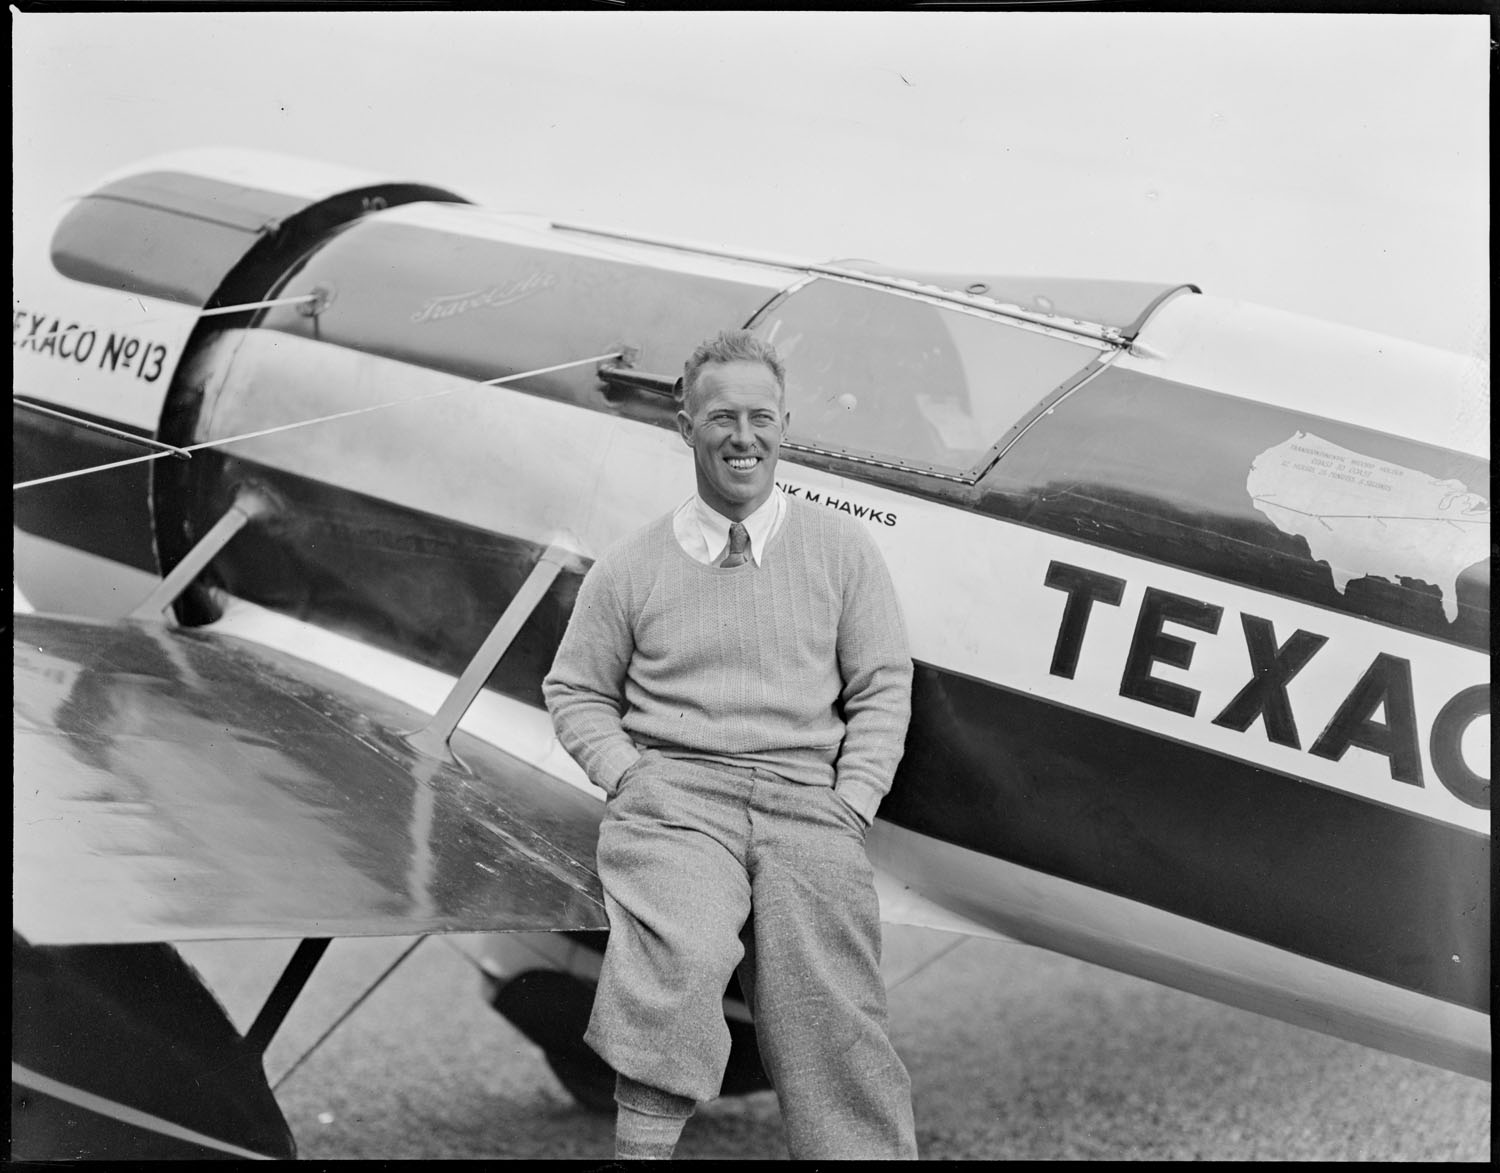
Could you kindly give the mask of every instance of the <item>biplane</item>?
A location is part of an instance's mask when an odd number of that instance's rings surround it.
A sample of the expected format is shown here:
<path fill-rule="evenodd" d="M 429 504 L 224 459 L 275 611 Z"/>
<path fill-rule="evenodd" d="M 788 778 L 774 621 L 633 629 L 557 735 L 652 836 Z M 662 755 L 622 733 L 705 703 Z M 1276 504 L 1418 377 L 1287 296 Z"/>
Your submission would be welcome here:
<path fill-rule="evenodd" d="M 868 525 L 899 589 L 915 661 L 913 719 L 901 768 L 868 838 L 886 920 L 1026 942 L 1469 1075 L 1489 1078 L 1489 635 L 1488 368 L 1476 359 L 1212 295 L 1190 284 L 898 271 L 862 260 L 808 262 L 484 209 L 441 187 L 256 152 L 205 149 L 131 166 L 62 208 L 37 255 L 18 260 L 14 312 L 15 681 L 12 1157 L 293 1156 L 296 1147 L 263 1073 L 263 1051 L 331 938 L 490 933 L 483 996 L 538 1043 L 581 1103 L 607 1103 L 607 1077 L 580 1042 L 605 923 L 592 857 L 601 799 L 555 740 L 539 691 L 585 570 L 608 543 L 676 506 L 692 489 L 691 454 L 673 426 L 680 364 L 700 340 L 729 326 L 758 331 L 786 357 L 791 424 L 776 475 L 785 492 Z M 173 944 L 252 937 L 303 942 L 249 1030 L 238 1032 Z M 748 1017 L 730 989 L 725 1002 L 737 1043 L 727 1091 L 764 1087 Z"/>

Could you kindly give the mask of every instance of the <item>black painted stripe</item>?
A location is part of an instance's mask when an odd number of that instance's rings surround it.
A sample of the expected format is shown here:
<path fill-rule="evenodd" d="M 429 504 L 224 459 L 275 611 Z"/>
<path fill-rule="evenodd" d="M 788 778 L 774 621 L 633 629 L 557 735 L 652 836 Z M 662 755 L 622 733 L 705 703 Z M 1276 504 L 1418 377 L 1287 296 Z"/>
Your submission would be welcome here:
<path fill-rule="evenodd" d="M 18 490 L 13 493 L 13 524 L 22 530 L 146 572 L 157 572 L 148 499 L 149 461 Z M 142 456 L 146 448 L 15 407 L 13 411 L 13 476 L 16 483 Z M 71 414 L 124 431 L 148 437 L 150 433 L 114 420 L 70 409 Z"/>
<path fill-rule="evenodd" d="M 914 684 L 914 714 L 905 759 L 880 815 L 909 829 L 1071 881 L 1098 888 L 1314 959 L 1451 1002 L 1489 1011 L 1489 837 L 1376 803 L 929 665 L 919 665 Z"/>
<path fill-rule="evenodd" d="M 1488 1007 L 1488 837 L 1374 803 L 924 664 L 917 673 L 909 748 L 881 817 L 926 835 L 1150 905 L 1306 956 L 1465 1006 Z M 455 675 L 461 672 L 538 558 L 541 546 L 453 523 L 270 469 L 230 462 L 216 488 L 197 495 L 203 513 L 194 524 L 205 529 L 233 496 L 231 486 L 251 476 L 268 484 L 287 504 L 286 523 L 273 530 L 246 529 L 214 564 L 215 580 L 236 595 L 351 635 Z M 564 573 L 528 620 L 490 681 L 490 688 L 540 708 L 540 686 L 570 613 L 579 577 Z"/>
<path fill-rule="evenodd" d="M 1256 456 L 1304 431 L 1357 453 L 1488 493 L 1489 461 L 1326 418 L 1302 414 L 1132 372 L 1111 369 L 1058 403 L 1046 419 L 1025 433 L 983 480 L 975 506 L 982 512 L 1068 537 L 1479 650 L 1489 650 L 1489 560 L 1471 565 L 1456 578 L 1457 620 L 1448 622 L 1438 586 L 1413 578 L 1360 577 L 1337 591 L 1328 564 L 1314 560 L 1305 539 L 1285 533 L 1255 507 L 1245 485 Z"/>

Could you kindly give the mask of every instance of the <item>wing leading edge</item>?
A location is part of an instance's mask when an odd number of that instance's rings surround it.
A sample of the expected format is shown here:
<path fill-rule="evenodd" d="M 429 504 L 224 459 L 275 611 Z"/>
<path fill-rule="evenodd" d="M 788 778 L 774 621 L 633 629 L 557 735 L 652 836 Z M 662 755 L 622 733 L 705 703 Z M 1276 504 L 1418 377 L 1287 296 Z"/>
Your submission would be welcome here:
<path fill-rule="evenodd" d="M 131 621 L 107 624 L 35 614 L 14 615 L 14 929 L 33 944 L 101 944 L 198 939 L 310 937 L 604 928 L 606 921 L 593 861 L 600 806 L 589 797 L 460 730 L 452 743 L 463 765 L 417 754 L 400 737 L 423 724 L 426 715 L 357 682 L 279 652 L 210 632 Z"/>

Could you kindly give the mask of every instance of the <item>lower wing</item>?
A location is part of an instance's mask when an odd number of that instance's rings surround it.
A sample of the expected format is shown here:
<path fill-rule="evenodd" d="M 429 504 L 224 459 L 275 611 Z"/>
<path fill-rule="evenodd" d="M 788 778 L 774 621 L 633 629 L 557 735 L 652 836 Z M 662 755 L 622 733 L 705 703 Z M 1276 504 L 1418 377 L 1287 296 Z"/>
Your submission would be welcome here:
<path fill-rule="evenodd" d="M 441 754 L 419 752 L 406 740 L 427 715 L 358 682 L 281 652 L 230 636 L 148 622 L 101 623 L 34 614 L 14 615 L 12 1156 L 22 1160 L 290 1157 L 296 1149 L 262 1071 L 265 1047 L 332 936 L 605 928 L 606 920 L 593 864 L 600 803 L 527 763 L 459 731 Z M 243 1038 L 200 980 L 166 941 L 301 937 L 303 944 Z"/>

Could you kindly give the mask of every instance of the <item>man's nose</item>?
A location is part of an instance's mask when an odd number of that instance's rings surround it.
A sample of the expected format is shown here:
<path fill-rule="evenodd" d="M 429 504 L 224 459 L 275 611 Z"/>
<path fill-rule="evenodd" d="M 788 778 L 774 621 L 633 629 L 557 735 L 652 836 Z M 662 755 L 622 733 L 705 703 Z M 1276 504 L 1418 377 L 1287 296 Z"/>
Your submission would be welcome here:
<path fill-rule="evenodd" d="M 735 420 L 733 435 L 733 442 L 742 447 L 754 446 L 755 440 L 755 431 L 748 416 L 741 416 Z"/>

